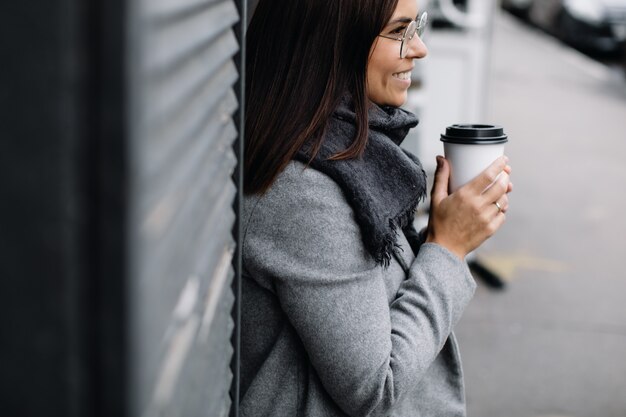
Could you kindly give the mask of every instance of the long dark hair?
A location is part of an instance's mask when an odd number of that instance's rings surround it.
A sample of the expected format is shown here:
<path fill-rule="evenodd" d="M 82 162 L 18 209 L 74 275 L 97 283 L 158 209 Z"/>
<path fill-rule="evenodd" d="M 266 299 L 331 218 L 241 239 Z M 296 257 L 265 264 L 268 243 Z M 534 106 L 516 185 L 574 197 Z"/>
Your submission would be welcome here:
<path fill-rule="evenodd" d="M 335 155 L 331 159 L 346 159 L 360 157 L 367 143 L 367 112 L 369 105 L 366 92 L 367 63 L 372 44 L 393 14 L 398 0 L 260 0 L 247 31 L 244 190 L 246 194 L 265 192 L 306 141 L 312 141 L 312 158 L 316 155 L 322 143 L 327 122 L 343 94 L 350 93 L 355 106 L 356 120 L 356 134 L 351 146 Z"/>

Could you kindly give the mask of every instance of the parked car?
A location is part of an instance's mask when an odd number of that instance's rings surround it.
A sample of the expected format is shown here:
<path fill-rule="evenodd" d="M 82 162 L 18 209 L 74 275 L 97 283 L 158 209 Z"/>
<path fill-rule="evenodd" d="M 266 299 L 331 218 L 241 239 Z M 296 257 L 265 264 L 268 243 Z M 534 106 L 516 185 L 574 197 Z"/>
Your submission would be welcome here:
<path fill-rule="evenodd" d="M 532 0 L 501 0 L 501 7 L 506 10 L 519 17 L 526 18 L 530 7 L 532 3 Z"/>
<path fill-rule="evenodd" d="M 580 49 L 592 52 L 607 53 L 623 52 L 626 44 L 626 0 L 528 0 L 526 11 L 529 20 L 534 24 L 547 31 L 552 33 L 567 43 Z M 510 3 L 515 0 L 505 0 Z M 523 3 L 524 0 L 516 0 Z"/>
<path fill-rule="evenodd" d="M 591 1 L 589 5 L 583 4 L 582 0 L 564 2 L 564 9 L 560 28 L 564 40 L 584 48 L 594 49 L 603 52 L 609 52 L 622 51 L 626 42 L 626 0 L 613 0 Z"/>

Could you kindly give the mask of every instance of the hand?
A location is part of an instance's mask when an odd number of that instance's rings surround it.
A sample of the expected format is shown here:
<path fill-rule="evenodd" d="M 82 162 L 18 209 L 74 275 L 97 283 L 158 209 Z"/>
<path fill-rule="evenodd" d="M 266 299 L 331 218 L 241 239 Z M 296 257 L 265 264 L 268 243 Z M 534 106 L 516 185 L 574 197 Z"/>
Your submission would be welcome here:
<path fill-rule="evenodd" d="M 450 171 L 449 163 L 445 158 L 438 156 L 434 183 L 431 194 L 431 208 L 426 242 L 437 243 L 446 248 L 463 260 L 466 255 L 478 247 L 501 227 L 505 220 L 505 214 L 508 208 L 508 193 L 513 190 L 510 181 L 511 168 L 508 164 L 508 158 L 500 157 L 473 180 L 450 195 L 448 193 L 448 183 Z M 500 207 L 496 206 L 496 201 Z"/>

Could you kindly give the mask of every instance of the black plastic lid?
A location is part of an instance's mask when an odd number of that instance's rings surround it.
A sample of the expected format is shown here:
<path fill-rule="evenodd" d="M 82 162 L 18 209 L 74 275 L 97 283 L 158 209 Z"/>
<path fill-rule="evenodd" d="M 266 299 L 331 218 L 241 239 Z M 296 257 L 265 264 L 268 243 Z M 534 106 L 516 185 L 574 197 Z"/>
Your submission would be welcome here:
<path fill-rule="evenodd" d="M 441 141 L 450 143 L 467 144 L 496 144 L 508 142 L 508 137 L 504 132 L 502 126 L 481 124 L 455 124 L 446 128 L 446 133 L 441 135 Z"/>

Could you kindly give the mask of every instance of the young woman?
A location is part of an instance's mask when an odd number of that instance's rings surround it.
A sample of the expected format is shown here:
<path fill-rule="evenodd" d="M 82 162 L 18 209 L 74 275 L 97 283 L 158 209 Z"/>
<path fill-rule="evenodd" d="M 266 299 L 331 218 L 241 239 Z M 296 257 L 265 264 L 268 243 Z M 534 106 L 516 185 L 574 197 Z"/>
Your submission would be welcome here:
<path fill-rule="evenodd" d="M 451 195 L 447 191 L 449 164 L 440 156 L 432 193 L 429 226 L 418 234 L 411 226 L 415 209 L 426 193 L 426 177 L 418 160 L 398 146 L 417 121 L 414 115 L 399 108 L 405 102 L 414 60 L 426 56 L 427 50 L 420 37 L 426 23 L 426 14 L 418 10 L 417 0 L 260 0 L 248 30 L 246 118 L 245 197 L 243 219 L 242 357 L 240 410 L 242 416 L 447 416 L 465 416 L 463 377 L 457 344 L 452 331 L 476 287 L 463 258 L 501 227 L 508 207 L 509 169 L 505 158 L 498 159 L 477 178 Z"/>

